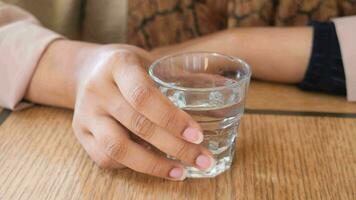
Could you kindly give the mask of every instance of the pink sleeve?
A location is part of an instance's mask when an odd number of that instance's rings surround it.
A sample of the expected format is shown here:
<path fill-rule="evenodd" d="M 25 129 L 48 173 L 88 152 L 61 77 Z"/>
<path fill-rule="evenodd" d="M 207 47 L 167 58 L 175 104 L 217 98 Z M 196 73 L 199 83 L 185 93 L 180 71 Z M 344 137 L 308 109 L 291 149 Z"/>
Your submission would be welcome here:
<path fill-rule="evenodd" d="M 19 8 L 5 4 L 0 2 L 0 107 L 5 107 L 11 109 L 18 108 L 26 104 L 19 104 L 23 98 L 33 73 L 42 54 L 50 42 L 62 36 L 42 27 L 39 22 L 30 14 Z"/>
<path fill-rule="evenodd" d="M 349 101 L 356 101 L 356 16 L 352 16 L 350 17 L 346 17 L 335 19 L 333 20 L 335 24 L 341 50 L 342 58 L 344 66 L 346 78 L 347 96 Z"/>

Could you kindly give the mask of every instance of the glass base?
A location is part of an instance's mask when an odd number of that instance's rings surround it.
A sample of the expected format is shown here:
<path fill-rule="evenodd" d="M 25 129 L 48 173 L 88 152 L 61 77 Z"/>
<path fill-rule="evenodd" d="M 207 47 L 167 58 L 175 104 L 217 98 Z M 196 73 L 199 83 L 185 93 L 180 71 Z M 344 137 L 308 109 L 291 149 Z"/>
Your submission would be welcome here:
<path fill-rule="evenodd" d="M 226 171 L 230 169 L 232 163 L 232 159 L 228 157 L 227 157 L 217 162 L 217 163 L 214 168 L 210 169 L 211 170 L 205 171 L 201 170 L 194 167 L 186 167 L 187 173 L 187 177 L 190 178 L 210 178 L 215 177 Z"/>
<path fill-rule="evenodd" d="M 232 162 L 234 158 L 235 150 L 235 141 L 236 143 L 235 136 L 230 146 L 225 149 L 225 151 L 220 153 L 216 154 L 213 152 L 216 162 L 216 164 L 212 169 L 208 170 L 201 170 L 197 168 L 189 166 L 185 167 L 187 171 L 187 177 L 192 178 L 204 178 L 215 177 L 224 172 L 230 169 Z"/>
<path fill-rule="evenodd" d="M 211 169 L 207 170 L 202 170 L 192 166 L 184 164 L 186 171 L 186 177 L 190 178 L 194 178 L 215 177 L 220 174 L 230 169 L 234 157 L 236 145 L 236 141 L 238 136 L 237 128 L 238 128 L 239 117 L 235 119 L 232 123 L 227 123 L 227 126 L 221 126 L 221 122 L 217 125 L 213 123 L 209 123 L 210 127 L 205 124 L 200 124 L 203 128 L 204 132 L 204 139 L 201 145 L 208 149 L 213 155 L 216 162 L 215 166 Z M 169 159 L 178 160 L 173 157 L 167 156 Z M 214 129 L 214 127 L 219 127 L 217 128 Z"/>

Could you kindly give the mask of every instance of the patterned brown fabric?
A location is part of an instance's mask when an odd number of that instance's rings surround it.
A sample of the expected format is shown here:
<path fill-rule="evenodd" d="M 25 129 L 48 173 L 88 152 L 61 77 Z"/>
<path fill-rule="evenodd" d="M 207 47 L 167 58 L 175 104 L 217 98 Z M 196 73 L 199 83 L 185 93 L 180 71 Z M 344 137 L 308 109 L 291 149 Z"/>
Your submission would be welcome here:
<path fill-rule="evenodd" d="M 228 28 L 247 26 L 280 26 L 307 25 L 310 20 L 325 21 L 338 16 L 351 15 L 356 15 L 356 0 L 146 0 L 129 0 L 128 7 L 128 32 L 127 39 L 129 43 L 146 48 L 150 48 L 177 43 L 196 37 Z"/>
<path fill-rule="evenodd" d="M 223 29 L 227 27 L 227 0 L 160 0 L 151 0 L 147 1 L 139 0 L 130 0 L 128 6 L 128 30 L 127 39 L 129 43 L 138 45 L 143 47 L 150 48 L 161 45 L 165 45 L 186 40 L 195 37 Z"/>

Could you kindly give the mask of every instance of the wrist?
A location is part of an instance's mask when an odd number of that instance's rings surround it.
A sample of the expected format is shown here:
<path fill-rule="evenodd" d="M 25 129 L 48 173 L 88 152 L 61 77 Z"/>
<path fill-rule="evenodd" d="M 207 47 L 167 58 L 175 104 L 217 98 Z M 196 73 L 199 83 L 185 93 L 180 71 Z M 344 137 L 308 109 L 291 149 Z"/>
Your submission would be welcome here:
<path fill-rule="evenodd" d="M 36 103 L 38 103 L 69 108 L 74 108 L 77 86 L 79 83 L 81 70 L 82 72 L 86 66 L 91 66 L 89 65 L 84 65 L 95 51 L 98 45 L 67 40 L 56 40 L 50 44 L 42 56 L 38 63 L 38 65 L 30 83 L 28 90 L 25 96 L 26 99 Z"/>

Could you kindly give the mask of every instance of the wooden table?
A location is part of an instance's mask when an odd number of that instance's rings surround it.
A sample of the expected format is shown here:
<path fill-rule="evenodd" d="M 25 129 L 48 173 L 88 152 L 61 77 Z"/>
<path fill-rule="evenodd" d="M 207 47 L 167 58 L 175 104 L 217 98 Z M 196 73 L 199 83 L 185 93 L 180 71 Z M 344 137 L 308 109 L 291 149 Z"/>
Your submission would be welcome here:
<path fill-rule="evenodd" d="M 237 152 L 232 169 L 213 179 L 189 179 L 183 182 L 172 182 L 136 173 L 127 169 L 118 171 L 102 170 L 91 161 L 74 136 L 71 129 L 72 112 L 67 110 L 38 106 L 24 111 L 7 114 L 0 114 L 7 117 L 0 127 L 0 200 L 25 199 L 62 199 L 66 200 L 75 199 L 184 199 L 293 199 L 356 199 L 356 104 L 347 103 L 344 97 L 338 97 L 302 92 L 293 87 L 253 82 L 248 97 L 247 112 L 243 119 L 239 130 L 240 134 L 237 144 Z"/>

